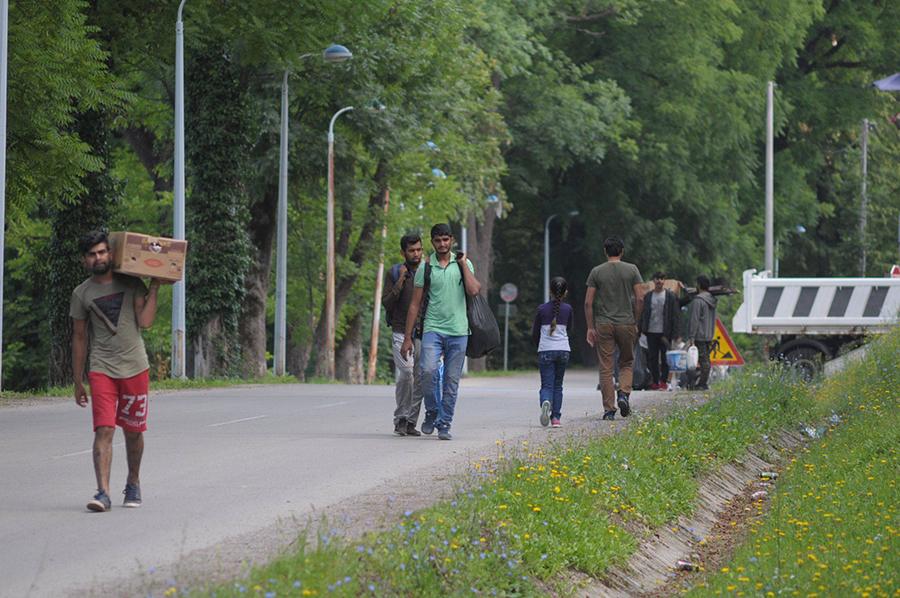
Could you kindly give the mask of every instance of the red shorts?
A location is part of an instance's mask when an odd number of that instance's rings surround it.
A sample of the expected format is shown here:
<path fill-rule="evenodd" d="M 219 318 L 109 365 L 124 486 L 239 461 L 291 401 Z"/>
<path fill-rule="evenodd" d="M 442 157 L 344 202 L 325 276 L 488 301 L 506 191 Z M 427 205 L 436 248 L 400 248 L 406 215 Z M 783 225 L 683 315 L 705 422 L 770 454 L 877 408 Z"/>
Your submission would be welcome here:
<path fill-rule="evenodd" d="M 149 369 L 141 373 L 127 379 L 116 379 L 99 372 L 89 372 L 88 377 L 90 387 L 94 430 L 103 426 L 113 427 L 117 425 L 130 432 L 142 432 L 146 430 L 147 415 L 149 404 L 148 398 L 149 386 Z"/>

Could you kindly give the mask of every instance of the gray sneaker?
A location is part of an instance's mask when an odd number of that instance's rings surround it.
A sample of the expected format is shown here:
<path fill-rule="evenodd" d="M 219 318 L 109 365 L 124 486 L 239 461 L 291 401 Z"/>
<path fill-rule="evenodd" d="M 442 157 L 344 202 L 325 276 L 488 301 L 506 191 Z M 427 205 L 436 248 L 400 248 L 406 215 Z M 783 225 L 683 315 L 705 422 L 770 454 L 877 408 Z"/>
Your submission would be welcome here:
<path fill-rule="evenodd" d="M 438 432 L 438 438 L 441 440 L 452 440 L 452 436 L 448 427 L 444 429 L 440 429 Z"/>
<path fill-rule="evenodd" d="M 107 493 L 101 490 L 98 490 L 97 494 L 95 494 L 92 500 L 87 503 L 86 507 L 89 511 L 98 512 L 105 512 L 111 510 L 111 500 Z"/>
<path fill-rule="evenodd" d="M 133 508 L 137 508 L 141 507 L 142 503 L 140 490 L 140 486 L 136 484 L 127 484 L 123 492 L 125 496 L 123 504 L 124 507 Z"/>
<path fill-rule="evenodd" d="M 549 401 L 543 401 L 541 405 L 540 424 L 545 427 L 550 424 L 550 415 L 551 405 Z"/>

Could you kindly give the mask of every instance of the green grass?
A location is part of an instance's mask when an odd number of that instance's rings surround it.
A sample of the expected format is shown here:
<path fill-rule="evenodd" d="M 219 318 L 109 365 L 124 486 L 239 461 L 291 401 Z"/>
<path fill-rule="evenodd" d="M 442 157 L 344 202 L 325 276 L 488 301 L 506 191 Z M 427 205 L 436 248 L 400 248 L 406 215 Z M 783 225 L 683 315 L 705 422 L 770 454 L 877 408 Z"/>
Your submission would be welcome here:
<path fill-rule="evenodd" d="M 285 384 L 300 383 L 295 376 L 278 376 L 268 373 L 266 376 L 246 379 L 242 378 L 222 378 L 170 379 L 151 381 L 150 386 L 151 390 L 186 390 L 212 388 L 220 388 L 256 384 Z M 7 391 L 0 392 L 0 400 L 11 402 L 22 400 L 49 397 L 70 397 L 74 396 L 73 386 L 62 386 L 25 392 Z M 313 379 L 307 383 L 331 383 L 326 379 Z"/>
<path fill-rule="evenodd" d="M 900 388 L 900 339 L 896 334 L 850 371 L 827 382 L 818 394 L 818 401 L 845 404 L 844 423 L 832 428 L 823 440 L 813 445 L 789 465 L 779 481 L 767 514 L 756 522 L 746 543 L 738 549 L 732 561 L 692 594 L 699 596 L 714 595 L 897 596 L 900 570 L 900 519 L 897 508 L 900 435 Z"/>
<path fill-rule="evenodd" d="M 722 385 L 712 400 L 701 407 L 681 409 L 663 420 L 643 418 L 619 435 L 534 449 L 526 445 L 506 446 L 498 440 L 498 459 L 475 463 L 462 491 L 454 499 L 417 512 L 405 513 L 400 524 L 389 530 L 370 534 L 354 542 L 329 534 L 321 535 L 314 547 L 305 545 L 265 567 L 254 570 L 246 581 L 208 589 L 218 596 L 238 596 L 246 591 L 278 595 L 393 596 L 422 595 L 544 595 L 549 591 L 567 594 L 575 591 L 564 572 L 574 570 L 601 577 L 611 563 L 620 562 L 632 553 L 638 542 L 627 529 L 637 523 L 652 529 L 692 510 L 700 476 L 737 457 L 767 434 L 805 422 L 820 422 L 836 411 L 850 421 L 861 411 L 853 405 L 860 396 L 874 396 L 895 384 L 900 360 L 900 333 L 875 348 L 862 376 L 854 370 L 817 388 L 781 375 L 778 369 L 749 371 Z"/>

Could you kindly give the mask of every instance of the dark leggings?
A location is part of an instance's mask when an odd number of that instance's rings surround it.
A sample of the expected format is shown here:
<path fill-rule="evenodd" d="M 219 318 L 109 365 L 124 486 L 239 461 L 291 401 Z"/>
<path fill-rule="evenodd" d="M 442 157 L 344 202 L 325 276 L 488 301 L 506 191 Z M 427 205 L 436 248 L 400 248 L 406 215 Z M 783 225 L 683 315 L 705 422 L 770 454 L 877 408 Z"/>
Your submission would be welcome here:
<path fill-rule="evenodd" d="M 662 340 L 664 335 L 660 333 L 645 333 L 648 345 L 648 365 L 652 380 L 654 384 L 667 381 L 669 372 L 666 356 L 667 346 Z"/>

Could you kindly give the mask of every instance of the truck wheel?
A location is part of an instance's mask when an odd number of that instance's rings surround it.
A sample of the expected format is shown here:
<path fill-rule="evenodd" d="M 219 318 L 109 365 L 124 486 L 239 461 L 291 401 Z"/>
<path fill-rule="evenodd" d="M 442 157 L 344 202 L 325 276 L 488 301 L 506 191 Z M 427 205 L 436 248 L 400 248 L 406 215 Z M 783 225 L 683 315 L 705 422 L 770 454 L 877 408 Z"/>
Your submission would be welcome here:
<path fill-rule="evenodd" d="M 801 379 L 808 382 L 812 380 L 822 372 L 825 358 L 824 354 L 814 348 L 808 347 L 799 347 L 789 351 L 783 355 L 783 362 Z"/>

